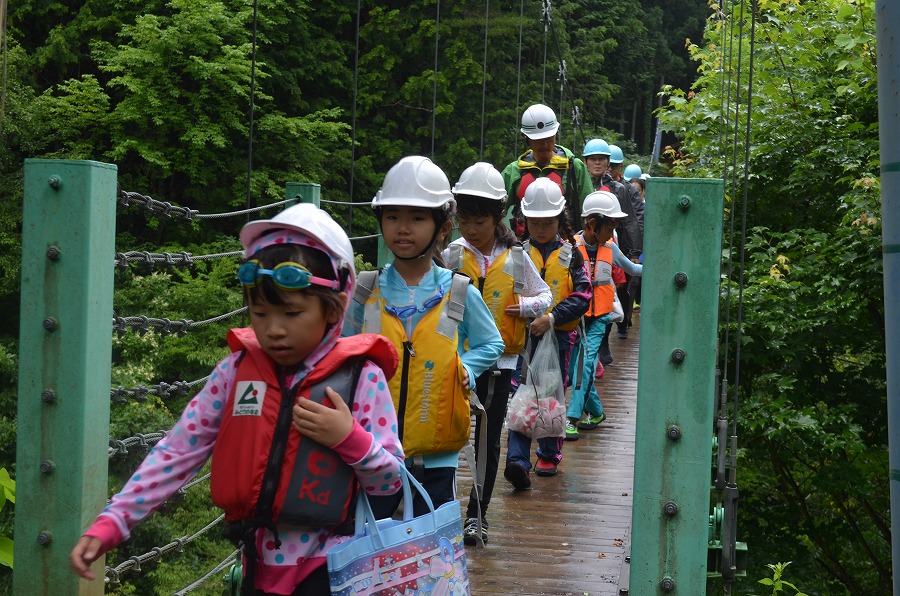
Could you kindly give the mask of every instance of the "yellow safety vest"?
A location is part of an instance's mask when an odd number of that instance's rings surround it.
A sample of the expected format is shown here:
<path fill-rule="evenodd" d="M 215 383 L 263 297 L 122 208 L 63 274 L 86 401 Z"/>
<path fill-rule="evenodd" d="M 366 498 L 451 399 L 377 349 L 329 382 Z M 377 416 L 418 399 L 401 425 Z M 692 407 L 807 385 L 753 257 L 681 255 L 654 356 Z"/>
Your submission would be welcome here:
<path fill-rule="evenodd" d="M 538 269 L 542 278 L 549 286 L 553 297 L 551 305 L 544 314 L 551 312 L 552 308 L 570 295 L 575 287 L 569 269 L 572 248 L 570 244 L 564 243 L 550 254 L 546 262 L 543 259 L 540 250 L 526 241 L 525 246 L 532 261 Z M 570 331 L 575 329 L 580 321 L 580 317 L 565 324 L 553 327 L 561 331 Z"/>
<path fill-rule="evenodd" d="M 458 244 L 451 244 L 449 268 L 459 272 L 475 281 L 503 339 L 505 355 L 518 355 L 525 346 L 527 330 L 526 318 L 510 316 L 505 313 L 506 306 L 519 304 L 519 296 L 524 288 L 524 270 L 518 280 L 517 275 L 514 251 L 524 251 L 520 245 L 512 247 L 494 261 L 487 270 L 484 277 L 481 277 L 481 268 L 473 253 Z M 522 253 L 518 258 L 525 258 Z"/>
<path fill-rule="evenodd" d="M 463 384 L 468 374 L 458 353 L 458 325 L 464 314 L 466 289 L 470 280 L 461 276 L 455 276 L 450 290 L 440 303 L 424 314 L 409 338 L 402 321 L 384 310 L 384 300 L 377 283 L 377 272 L 360 273 L 354 300 L 366 305 L 362 333 L 377 333 L 387 338 L 397 349 L 400 361 L 397 373 L 388 381 L 398 418 L 398 433 L 407 459 L 419 455 L 459 451 L 470 438 L 470 413 L 469 392 L 464 390 Z"/>

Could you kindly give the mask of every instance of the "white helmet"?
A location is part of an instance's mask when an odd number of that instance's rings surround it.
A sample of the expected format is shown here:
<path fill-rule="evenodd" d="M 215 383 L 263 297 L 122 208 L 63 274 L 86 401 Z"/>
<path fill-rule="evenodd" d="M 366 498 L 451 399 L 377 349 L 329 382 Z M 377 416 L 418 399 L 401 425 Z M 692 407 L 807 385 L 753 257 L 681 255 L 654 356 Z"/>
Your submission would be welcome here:
<path fill-rule="evenodd" d="M 445 173 L 427 157 L 419 156 L 408 156 L 403 158 L 389 170 L 385 176 L 381 189 L 378 191 L 371 204 L 373 208 L 392 206 L 422 207 L 430 209 L 441 209 L 449 213 L 454 212 L 456 203 L 451 190 L 449 181 Z"/>
<path fill-rule="evenodd" d="M 500 202 L 505 202 L 507 195 L 504 180 L 500 172 L 490 164 L 485 162 L 477 162 L 463 171 L 458 181 L 452 190 L 454 195 L 468 195 L 493 199 Z"/>
<path fill-rule="evenodd" d="M 533 181 L 526 189 L 520 206 L 522 214 L 527 217 L 533 217 L 537 218 L 558 216 L 565 208 L 565 201 L 560 186 L 550 178 L 540 177 Z"/>
<path fill-rule="evenodd" d="M 534 104 L 525 110 L 522 117 L 522 121 L 521 132 L 530 139 L 535 140 L 543 139 L 557 134 L 560 125 L 555 113 L 550 107 L 542 104 Z"/>
<path fill-rule="evenodd" d="M 258 239 L 271 230 L 280 229 L 295 230 L 312 237 L 328 248 L 337 261 L 337 268 L 348 270 L 350 282 L 344 289 L 352 288 L 355 283 L 354 252 L 346 232 L 327 212 L 310 203 L 300 203 L 287 208 L 271 219 L 252 221 L 243 226 L 239 238 L 245 252 L 244 257 L 252 256 L 246 253 Z"/>
<path fill-rule="evenodd" d="M 582 209 L 582 218 L 586 217 L 590 215 L 597 214 L 612 218 L 624 218 L 629 215 L 621 211 L 620 204 L 615 194 L 608 191 L 599 190 L 591 193 L 586 196 L 583 202 Z"/>

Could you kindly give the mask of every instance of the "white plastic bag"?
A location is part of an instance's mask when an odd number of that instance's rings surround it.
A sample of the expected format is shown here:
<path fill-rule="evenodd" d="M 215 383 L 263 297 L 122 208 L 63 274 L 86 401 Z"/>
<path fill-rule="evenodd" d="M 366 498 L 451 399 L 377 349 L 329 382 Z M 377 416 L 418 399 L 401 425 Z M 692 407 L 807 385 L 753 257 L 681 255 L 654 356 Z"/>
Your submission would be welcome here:
<path fill-rule="evenodd" d="M 609 313 L 611 318 L 610 319 L 610 323 L 618 323 L 624 321 L 624 314 L 623 307 L 619 299 L 617 292 L 614 292 L 613 310 Z"/>
<path fill-rule="evenodd" d="M 517 431 L 533 439 L 564 436 L 566 415 L 565 389 L 559 365 L 558 344 L 554 333 L 551 328 L 541 338 L 530 362 L 526 358 L 525 381 L 521 383 L 510 401 L 507 417 L 508 429 Z"/>

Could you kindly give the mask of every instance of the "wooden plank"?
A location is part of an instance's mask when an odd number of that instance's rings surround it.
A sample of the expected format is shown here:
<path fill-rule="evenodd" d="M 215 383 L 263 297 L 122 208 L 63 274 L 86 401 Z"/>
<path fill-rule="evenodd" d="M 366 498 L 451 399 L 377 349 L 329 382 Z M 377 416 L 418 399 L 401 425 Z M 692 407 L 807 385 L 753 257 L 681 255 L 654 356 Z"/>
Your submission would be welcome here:
<path fill-rule="evenodd" d="M 619 596 L 627 593 L 630 549 L 637 384 L 639 313 L 634 313 L 634 325 L 626 341 L 612 335 L 611 346 L 615 360 L 598 384 L 607 419 L 594 431 L 581 431 L 581 440 L 565 443 L 563 461 L 555 477 L 538 477 L 532 474 L 532 490 L 515 492 L 502 476 L 505 459 L 506 432 L 503 433 L 500 471 L 488 513 L 490 539 L 485 548 L 467 547 L 467 559 L 473 596 L 507 595 Z M 472 482 L 470 472 L 463 455 L 458 474 L 458 493 L 464 517 Z"/>

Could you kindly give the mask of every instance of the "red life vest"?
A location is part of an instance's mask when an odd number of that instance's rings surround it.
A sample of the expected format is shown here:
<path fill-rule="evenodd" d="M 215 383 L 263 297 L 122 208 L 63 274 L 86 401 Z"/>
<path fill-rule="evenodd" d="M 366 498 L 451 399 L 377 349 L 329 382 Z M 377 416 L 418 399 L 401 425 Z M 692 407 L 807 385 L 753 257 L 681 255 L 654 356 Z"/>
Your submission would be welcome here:
<path fill-rule="evenodd" d="M 251 329 L 232 329 L 227 336 L 232 351 L 243 351 L 232 388 L 224 406 L 224 413 L 212 454 L 211 493 L 214 503 L 225 511 L 226 521 L 259 519 L 257 507 L 275 436 L 276 423 L 284 396 L 293 397 L 294 392 L 281 386 L 273 362 L 263 351 Z M 286 514 L 284 521 L 300 525 L 304 520 L 290 518 L 289 511 L 297 502 L 305 499 L 332 512 L 337 505 L 340 520 L 347 519 L 356 481 L 354 472 L 332 450 L 303 437 L 292 426 L 287 432 L 287 443 L 271 513 L 271 522 L 277 522 L 283 510 Z M 371 360 L 380 366 L 389 380 L 399 364 L 396 349 L 384 338 L 370 333 L 340 339 L 299 384 L 297 399 L 310 399 L 312 388 L 340 373 L 351 362 L 360 358 Z M 348 468 L 352 487 L 348 492 L 345 481 Z M 305 462 L 297 459 L 298 452 L 304 454 Z M 323 396 L 311 396 L 320 403 Z M 344 465 L 343 476 L 337 473 Z M 342 395 L 348 402 L 353 397 Z"/>
<path fill-rule="evenodd" d="M 537 179 L 533 171 L 529 171 L 521 176 L 519 186 L 517 190 L 517 195 L 520 203 L 524 197 L 525 193 L 528 186 Z M 560 188 L 561 192 L 565 192 L 563 186 L 563 180 L 561 172 L 565 174 L 565 170 L 552 170 L 540 177 L 545 177 L 554 181 Z"/>

